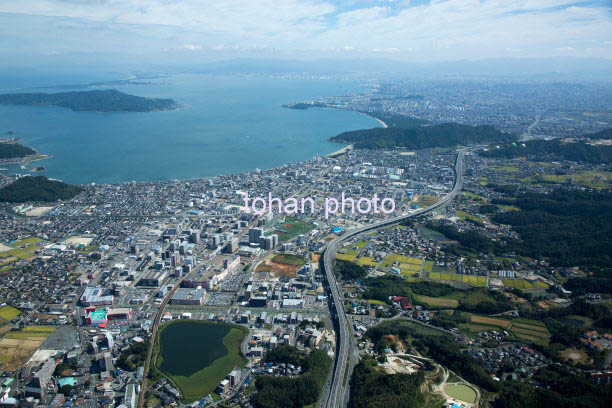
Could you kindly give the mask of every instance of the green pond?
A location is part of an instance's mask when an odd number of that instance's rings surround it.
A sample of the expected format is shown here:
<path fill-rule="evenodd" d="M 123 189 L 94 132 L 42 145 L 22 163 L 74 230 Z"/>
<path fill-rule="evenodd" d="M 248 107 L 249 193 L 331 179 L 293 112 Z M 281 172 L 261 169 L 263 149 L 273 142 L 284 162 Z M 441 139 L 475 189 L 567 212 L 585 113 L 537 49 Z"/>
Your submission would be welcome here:
<path fill-rule="evenodd" d="M 183 376 L 188 377 L 208 366 L 214 361 L 226 355 L 229 351 L 223 342 L 224 337 L 230 332 L 231 327 L 203 322 L 180 321 L 169 324 L 161 329 L 159 340 L 162 362 L 159 368 L 162 372 L 174 376 Z"/>

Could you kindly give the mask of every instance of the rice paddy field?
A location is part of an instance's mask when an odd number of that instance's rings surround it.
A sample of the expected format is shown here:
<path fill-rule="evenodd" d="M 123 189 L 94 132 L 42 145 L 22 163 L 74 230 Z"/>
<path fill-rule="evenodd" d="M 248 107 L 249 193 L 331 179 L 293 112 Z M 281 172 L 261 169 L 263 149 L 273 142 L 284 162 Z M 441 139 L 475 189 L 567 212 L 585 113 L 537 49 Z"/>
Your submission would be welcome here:
<path fill-rule="evenodd" d="M 505 330 L 514 336 L 521 339 L 544 344 L 548 343 L 550 339 L 550 334 L 544 323 L 534 320 L 519 318 L 512 319 L 501 317 L 492 317 L 476 315 L 471 315 L 469 323 L 461 326 L 473 333 L 492 330 Z"/>
<path fill-rule="evenodd" d="M 419 302 L 424 303 L 432 307 L 453 308 L 457 308 L 459 305 L 459 301 L 456 299 L 448 297 L 432 297 L 420 295 L 415 295 L 415 299 Z"/>
<path fill-rule="evenodd" d="M 6 273 L 13 270 L 12 264 L 16 261 L 22 259 L 28 260 L 33 258 L 36 256 L 35 251 L 39 250 L 41 247 L 37 245 L 42 239 L 35 237 L 30 237 L 22 240 L 10 243 L 0 243 L 0 273 Z"/>
<path fill-rule="evenodd" d="M 16 318 L 21 314 L 21 311 L 18 309 L 9 305 L 7 305 L 0 308 L 0 318 L 10 322 L 11 321 Z"/>
<path fill-rule="evenodd" d="M 451 271 L 445 271 L 441 272 L 429 272 L 429 276 L 431 280 L 453 281 L 465 283 L 475 287 L 486 287 L 487 282 L 487 278 L 483 276 L 465 275 L 452 273 Z M 433 264 L 432 262 L 431 268 L 433 268 Z"/>
<path fill-rule="evenodd" d="M 55 326 L 27 326 L 19 330 L 6 332 L 4 336 L 0 341 L 0 369 L 7 371 L 15 371 L 21 368 L 38 348 L 39 348 L 55 329 Z"/>
<path fill-rule="evenodd" d="M 364 256 L 360 258 L 359 259 L 358 263 L 361 265 L 372 266 L 376 266 L 379 264 L 371 257 Z"/>
<path fill-rule="evenodd" d="M 372 257 L 363 255 L 368 251 L 363 251 L 367 245 L 367 241 L 361 241 L 355 244 L 347 246 L 342 253 L 336 253 L 336 259 L 353 262 L 363 266 L 373 267 L 380 271 L 388 272 L 391 267 L 395 266 L 399 268 L 402 276 L 406 277 L 410 281 L 417 279 L 423 269 L 433 269 L 433 262 L 424 260 L 420 258 L 408 256 L 392 253 L 379 262 Z"/>

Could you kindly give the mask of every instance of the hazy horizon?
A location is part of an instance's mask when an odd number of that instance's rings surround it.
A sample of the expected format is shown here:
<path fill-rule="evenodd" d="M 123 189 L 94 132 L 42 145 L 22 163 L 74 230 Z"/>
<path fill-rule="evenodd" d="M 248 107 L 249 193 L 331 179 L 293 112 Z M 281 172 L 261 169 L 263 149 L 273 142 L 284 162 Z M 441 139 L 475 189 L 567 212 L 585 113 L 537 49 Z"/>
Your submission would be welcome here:
<path fill-rule="evenodd" d="M 192 66 L 237 60 L 296 61 L 312 66 L 326 60 L 332 69 L 335 61 L 340 65 L 372 65 L 374 71 L 389 65 L 392 71 L 401 71 L 401 64 L 408 64 L 407 71 L 432 64 L 453 63 L 479 65 L 483 61 L 527 61 L 568 60 L 599 61 L 594 68 L 582 63 L 582 69 L 600 71 L 612 68 L 612 15 L 609 1 L 517 0 L 359 1 L 344 2 L 309 0 L 214 1 L 110 0 L 87 1 L 79 0 L 25 0 L 0 4 L 0 53 L 6 66 L 33 66 L 48 65 L 162 67 Z M 552 72 L 568 70 L 564 64 L 552 62 L 546 69 Z M 572 62 L 569 71 L 574 72 L 580 63 Z"/>

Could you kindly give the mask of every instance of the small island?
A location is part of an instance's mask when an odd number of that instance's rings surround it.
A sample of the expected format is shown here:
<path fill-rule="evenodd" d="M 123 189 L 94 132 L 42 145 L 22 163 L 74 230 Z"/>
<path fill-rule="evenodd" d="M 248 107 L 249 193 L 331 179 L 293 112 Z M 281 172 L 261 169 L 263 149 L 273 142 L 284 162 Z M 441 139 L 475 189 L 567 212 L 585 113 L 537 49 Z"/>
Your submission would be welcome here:
<path fill-rule="evenodd" d="M 72 185 L 59 181 L 49 179 L 43 176 L 26 176 L 18 179 L 12 183 L 0 189 L 0 202 L 22 203 L 27 202 L 54 202 L 60 200 L 67 200 L 72 198 L 82 192 L 83 188 L 78 186 Z"/>
<path fill-rule="evenodd" d="M 171 99 L 151 98 L 141 97 L 124 93 L 114 89 L 106 90 L 79 91 L 55 93 L 27 93 L 5 94 L 0 94 L 0 104 L 11 105 L 46 106 L 55 106 L 68 108 L 74 111 L 115 112 L 147 112 L 171 110 L 178 109 L 180 106 L 177 102 Z"/>

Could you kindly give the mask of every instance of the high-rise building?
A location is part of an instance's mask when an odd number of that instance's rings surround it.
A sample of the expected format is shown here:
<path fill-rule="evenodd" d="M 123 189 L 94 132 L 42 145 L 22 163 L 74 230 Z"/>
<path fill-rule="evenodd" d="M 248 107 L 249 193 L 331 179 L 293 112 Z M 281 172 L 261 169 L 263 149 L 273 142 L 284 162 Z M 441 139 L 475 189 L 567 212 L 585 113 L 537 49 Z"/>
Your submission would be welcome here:
<path fill-rule="evenodd" d="M 264 232 L 262 228 L 251 228 L 249 231 L 249 243 L 259 243 L 259 239 L 262 235 L 263 237 Z"/>
<path fill-rule="evenodd" d="M 273 249 L 274 245 L 274 240 L 273 236 L 263 236 L 261 237 L 260 238 L 260 247 L 266 250 L 270 250 Z"/>
<path fill-rule="evenodd" d="M 239 243 L 238 238 L 232 238 L 227 244 L 225 250 L 228 253 L 233 253 L 237 251 L 239 247 Z"/>
<path fill-rule="evenodd" d="M 279 238 L 277 234 L 273 234 L 270 236 L 272 239 L 272 249 L 278 246 L 279 242 Z"/>
<path fill-rule="evenodd" d="M 200 241 L 200 231 L 192 231 L 190 235 L 190 241 L 195 244 L 198 244 Z"/>

